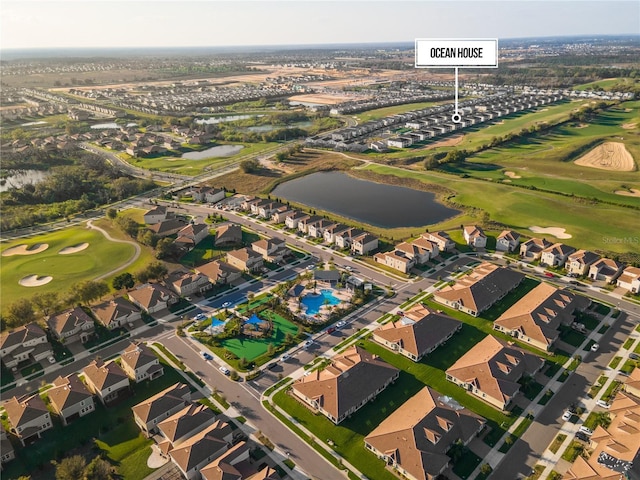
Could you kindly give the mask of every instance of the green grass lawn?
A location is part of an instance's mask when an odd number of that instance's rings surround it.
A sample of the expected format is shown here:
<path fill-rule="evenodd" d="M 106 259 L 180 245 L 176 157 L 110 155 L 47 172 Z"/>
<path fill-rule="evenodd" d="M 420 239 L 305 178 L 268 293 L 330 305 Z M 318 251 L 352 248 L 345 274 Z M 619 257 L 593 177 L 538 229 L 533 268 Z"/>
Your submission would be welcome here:
<path fill-rule="evenodd" d="M 635 339 L 633 338 L 628 338 L 623 345 L 623 348 L 627 350 L 629 350 L 635 341 Z"/>
<path fill-rule="evenodd" d="M 519 300 L 541 283 L 533 278 L 525 277 L 519 286 L 510 292 L 486 311 L 482 312 L 481 317 L 485 319 L 493 321 L 495 320 Z"/>
<path fill-rule="evenodd" d="M 617 367 L 622 359 L 622 357 L 620 356 L 615 356 L 611 361 L 608 366 L 610 367 L 608 368 L 614 369 Z"/>
<path fill-rule="evenodd" d="M 458 461 L 454 463 L 452 471 L 460 478 L 465 479 L 469 478 L 469 476 L 482 461 L 482 458 L 478 456 L 471 451 L 467 449 L 462 456 Z"/>
<path fill-rule="evenodd" d="M 549 450 L 555 454 L 558 450 L 567 437 L 567 435 L 563 434 L 558 434 L 549 447 Z"/>
<path fill-rule="evenodd" d="M 573 440 L 570 444 L 566 449 L 562 455 L 561 458 L 571 463 L 581 454 L 584 449 L 584 445 L 577 441 Z"/>
<path fill-rule="evenodd" d="M 135 252 L 134 247 L 130 245 L 108 241 L 100 232 L 79 226 L 73 227 L 3 244 L 2 251 L 18 245 L 48 244 L 48 248 L 40 253 L 28 255 L 3 256 L 0 277 L 3 299 L 28 298 L 37 292 L 64 292 L 74 283 L 95 278 L 112 270 L 131 259 Z M 33 274 L 40 276 L 51 276 L 52 280 L 47 284 L 37 287 L 28 287 L 19 285 L 19 279 Z M 57 253 L 64 248 L 77 245 L 88 242 L 88 248 L 77 253 L 62 255 Z M 3 308 L 9 303 L 4 301 Z"/>
<path fill-rule="evenodd" d="M 560 334 L 560 339 L 566 343 L 575 347 L 579 346 L 583 343 L 586 338 L 583 334 L 569 327 L 560 328 L 561 333 Z"/>
<path fill-rule="evenodd" d="M 190 267 L 198 266 L 215 259 L 220 259 L 225 260 L 227 252 L 243 247 L 240 245 L 218 247 L 214 245 L 215 237 L 215 229 L 210 229 L 210 234 L 206 237 L 193 249 L 180 258 L 180 262 L 184 265 Z M 261 238 L 258 235 L 243 229 L 242 232 L 242 243 L 247 246 Z"/>

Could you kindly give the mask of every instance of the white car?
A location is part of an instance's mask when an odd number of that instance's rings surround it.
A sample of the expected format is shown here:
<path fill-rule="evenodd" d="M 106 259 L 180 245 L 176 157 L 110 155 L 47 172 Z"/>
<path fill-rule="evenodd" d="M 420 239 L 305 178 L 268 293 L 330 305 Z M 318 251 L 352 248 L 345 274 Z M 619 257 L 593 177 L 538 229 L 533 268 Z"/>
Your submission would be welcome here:
<path fill-rule="evenodd" d="M 309 265 L 305 268 L 308 270 L 312 270 L 316 267 L 313 265 Z"/>
<path fill-rule="evenodd" d="M 335 324 L 335 327 L 339 329 L 345 326 L 347 321 L 341 320 Z"/>
<path fill-rule="evenodd" d="M 596 403 L 599 406 L 603 408 L 608 409 L 610 408 L 610 405 L 606 402 L 602 400 L 597 400 Z"/>
<path fill-rule="evenodd" d="M 345 269 L 346 270 L 350 272 L 354 271 L 353 270 L 353 267 L 349 266 L 346 266 Z"/>
<path fill-rule="evenodd" d="M 290 355 L 286 353 L 284 354 L 279 358 L 283 361 L 287 361 L 290 357 Z"/>
<path fill-rule="evenodd" d="M 223 308 L 227 308 L 231 306 L 231 302 L 227 301 L 225 302 L 220 306 Z"/>
<path fill-rule="evenodd" d="M 571 419 L 572 415 L 572 414 L 569 410 L 565 411 L 562 417 L 562 420 L 567 421 Z"/>
<path fill-rule="evenodd" d="M 230 375 L 230 371 L 227 367 L 221 366 L 220 365 L 219 370 L 225 375 Z"/>
<path fill-rule="evenodd" d="M 204 313 L 200 313 L 193 317 L 193 320 L 198 321 L 204 319 L 206 317 Z"/>
<path fill-rule="evenodd" d="M 55 358 L 53 356 L 49 356 L 47 360 L 52 364 L 55 363 Z"/>
<path fill-rule="evenodd" d="M 590 348 L 591 351 L 594 352 L 598 350 L 599 349 L 599 345 L 598 343 L 594 343 Z"/>
<path fill-rule="evenodd" d="M 581 426 L 579 429 L 579 431 L 584 433 L 589 436 L 593 434 L 593 431 L 590 429 L 584 426 Z"/>
<path fill-rule="evenodd" d="M 304 342 L 303 347 L 303 348 L 307 349 L 306 348 L 310 347 L 313 343 L 313 341 L 312 340 L 308 340 Z"/>

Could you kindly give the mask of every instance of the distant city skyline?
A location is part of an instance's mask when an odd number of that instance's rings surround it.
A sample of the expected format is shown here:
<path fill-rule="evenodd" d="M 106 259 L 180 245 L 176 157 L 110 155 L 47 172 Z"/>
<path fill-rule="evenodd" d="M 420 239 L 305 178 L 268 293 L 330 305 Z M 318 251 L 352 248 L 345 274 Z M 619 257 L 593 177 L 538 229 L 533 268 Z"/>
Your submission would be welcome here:
<path fill-rule="evenodd" d="M 512 38 L 582 35 L 611 35 L 640 34 L 640 4 L 637 0 L 595 1 L 584 0 L 484 1 L 479 0 L 347 1 L 241 1 L 112 0 L 55 0 L 49 1 L 3 0 L 0 6 L 0 45 L 2 49 L 168 47 L 194 47 L 412 42 L 416 38 L 467 37 Z"/>

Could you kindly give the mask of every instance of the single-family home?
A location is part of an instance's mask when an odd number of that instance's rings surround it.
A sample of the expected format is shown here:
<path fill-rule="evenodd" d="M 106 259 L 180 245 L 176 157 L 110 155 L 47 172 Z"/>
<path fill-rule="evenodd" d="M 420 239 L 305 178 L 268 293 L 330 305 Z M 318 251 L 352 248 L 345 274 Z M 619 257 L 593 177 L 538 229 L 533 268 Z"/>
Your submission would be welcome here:
<path fill-rule="evenodd" d="M 42 432 L 52 428 L 53 424 L 48 409 L 44 402 L 40 397 L 38 393 L 33 395 L 24 397 L 19 399 L 15 396 L 4 403 L 4 407 L 11 430 L 17 437 L 23 446 L 27 446 L 41 437 Z"/>
<path fill-rule="evenodd" d="M 110 330 L 128 325 L 130 326 L 137 320 L 141 319 L 141 310 L 123 297 L 120 296 L 115 298 L 91 307 L 92 312 L 99 322 Z"/>
<path fill-rule="evenodd" d="M 576 311 L 583 311 L 589 306 L 590 300 L 582 295 L 578 295 L 566 290 L 559 289 L 547 283 L 542 282 L 513 305 L 498 318 L 494 322 L 494 329 L 503 332 L 544 351 L 548 351 L 558 338 L 560 333 L 559 329 L 560 325 L 569 326 L 574 320 Z"/>
<path fill-rule="evenodd" d="M 351 246 L 354 238 L 359 236 L 365 233 L 365 232 L 359 229 L 353 227 L 346 230 L 339 232 L 334 235 L 334 243 L 337 249 L 349 249 Z"/>
<path fill-rule="evenodd" d="M 164 220 L 167 219 L 168 213 L 167 207 L 162 205 L 158 205 L 146 211 L 143 216 L 144 220 L 144 223 L 148 225 L 155 224 Z"/>
<path fill-rule="evenodd" d="M 0 428 L 0 464 L 4 464 L 9 462 L 15 458 L 15 452 L 13 446 L 11 442 L 7 437 L 7 433 L 4 428 Z"/>
<path fill-rule="evenodd" d="M 92 393 L 97 395 L 103 405 L 108 406 L 128 396 L 131 392 L 129 380 L 128 376 L 116 362 L 110 360 L 106 363 L 101 360 L 94 360 L 84 368 L 83 372 L 84 380 L 88 388 Z"/>
<path fill-rule="evenodd" d="M 195 202 L 217 203 L 225 198 L 225 190 L 223 189 L 205 186 L 195 187 L 191 192 L 192 196 Z"/>
<path fill-rule="evenodd" d="M 401 354 L 414 361 L 418 361 L 425 355 L 433 351 L 448 340 L 462 327 L 462 323 L 444 314 L 433 311 L 421 304 L 416 304 L 408 310 L 398 319 L 387 323 L 373 331 L 373 340 L 393 351 Z"/>
<path fill-rule="evenodd" d="M 247 271 L 251 272 L 263 268 L 264 260 L 262 256 L 254 250 L 245 247 L 240 249 L 231 251 L 227 253 L 227 262 L 234 267 L 242 271 Z"/>
<path fill-rule="evenodd" d="M 158 393 L 132 407 L 134 420 L 141 430 L 148 436 L 157 432 L 158 425 L 186 407 L 191 404 L 191 392 L 189 386 L 183 383 L 177 383 L 170 386 Z"/>
<path fill-rule="evenodd" d="M 298 220 L 298 229 L 301 233 L 306 234 L 308 233 L 308 225 L 319 221 L 323 219 L 323 217 L 316 215 L 306 215 Z"/>
<path fill-rule="evenodd" d="M 202 480 L 240 480 L 253 478 L 252 474 L 256 472 L 255 468 L 246 469 L 252 465 L 249 463 L 250 457 L 250 450 L 247 442 L 241 441 L 225 452 L 223 454 L 201 469 Z"/>
<path fill-rule="evenodd" d="M 178 218 L 169 218 L 150 225 L 149 224 L 147 228 L 158 237 L 165 237 L 176 234 L 186 226 L 185 220 Z"/>
<path fill-rule="evenodd" d="M 588 276 L 591 279 L 595 281 L 602 280 L 608 283 L 614 283 L 617 278 L 621 275 L 624 268 L 624 264 L 615 260 L 607 258 L 601 258 L 590 266 Z"/>
<path fill-rule="evenodd" d="M 415 258 L 412 258 L 402 251 L 398 250 L 387 252 L 374 254 L 374 261 L 381 264 L 399 271 L 406 274 L 416 265 Z"/>
<path fill-rule="evenodd" d="M 284 240 L 277 238 L 272 238 L 270 239 L 262 239 L 252 243 L 252 249 L 263 257 L 264 260 L 274 263 L 282 262 L 286 256 L 291 254 L 290 250 L 286 247 L 286 243 Z"/>
<path fill-rule="evenodd" d="M 475 248 L 485 248 L 486 246 L 487 238 L 483 230 L 480 226 L 474 225 L 467 225 L 463 227 L 463 234 L 466 244 Z"/>
<path fill-rule="evenodd" d="M 428 232 L 423 235 L 426 239 L 430 241 L 435 243 L 438 247 L 440 251 L 444 251 L 449 252 L 455 249 L 455 243 L 446 232 L 442 231 L 435 232 Z"/>
<path fill-rule="evenodd" d="M 446 372 L 446 379 L 460 386 L 472 394 L 501 410 L 505 409 L 520 390 L 519 380 L 524 376 L 533 376 L 544 364 L 544 360 L 517 347 L 511 345 L 490 335 L 488 335 L 459 358 Z"/>
<path fill-rule="evenodd" d="M 302 219 L 308 218 L 309 216 L 308 214 L 298 211 L 294 211 L 294 213 L 286 217 L 285 218 L 285 224 L 288 229 L 297 229 L 299 221 Z"/>
<path fill-rule="evenodd" d="M 57 339 L 68 344 L 80 341 L 84 343 L 89 340 L 95 331 L 95 326 L 94 321 L 79 305 L 75 308 L 50 316 L 47 321 L 50 331 Z"/>
<path fill-rule="evenodd" d="M 561 266 L 565 264 L 569 255 L 576 251 L 575 248 L 569 246 L 562 243 L 558 242 L 543 250 L 541 255 L 540 264 L 553 267 L 557 266 Z"/>
<path fill-rule="evenodd" d="M 207 276 L 197 272 L 174 272 L 167 279 L 166 284 L 176 292 L 180 296 L 186 296 L 198 293 L 201 294 L 212 288 L 212 284 Z"/>
<path fill-rule="evenodd" d="M 296 211 L 288 208 L 284 210 L 280 209 L 275 211 L 271 216 L 271 220 L 277 224 L 281 224 L 285 223 L 287 218 L 293 216 L 298 212 Z"/>
<path fill-rule="evenodd" d="M 155 283 L 145 284 L 133 290 L 128 292 L 129 299 L 136 305 L 148 313 L 153 313 L 165 309 L 169 306 L 179 301 L 179 296 L 165 286 Z"/>
<path fill-rule="evenodd" d="M 383 460 L 386 465 L 405 478 L 412 480 L 430 480 L 439 477 L 450 464 L 449 450 L 456 444 L 468 445 L 480 432 L 486 423 L 484 419 L 468 409 L 462 407 L 450 397 L 442 395 L 429 387 L 425 387 L 405 402 L 370 433 L 365 438 L 365 447 Z"/>
<path fill-rule="evenodd" d="M 525 259 L 534 260 L 538 260 L 541 258 L 543 251 L 550 247 L 551 243 L 545 239 L 536 238 L 532 238 L 520 244 L 520 256 Z"/>
<path fill-rule="evenodd" d="M 600 259 L 600 256 L 593 252 L 581 249 L 569 255 L 564 265 L 567 273 L 578 276 L 582 276 L 587 274 L 590 266 L 598 260 Z"/>
<path fill-rule="evenodd" d="M 512 230 L 503 230 L 497 238 L 496 241 L 496 251 L 513 252 L 519 247 L 520 241 L 520 234 Z"/>
<path fill-rule="evenodd" d="M 234 267 L 229 263 L 219 260 L 215 260 L 195 268 L 195 271 L 206 276 L 212 284 L 228 284 L 242 277 L 242 271 Z"/>
<path fill-rule="evenodd" d="M 369 254 L 378 248 L 379 242 L 378 238 L 373 235 L 369 233 L 364 232 L 355 237 L 353 237 L 350 249 L 352 254 L 363 255 L 367 255 Z"/>
<path fill-rule="evenodd" d="M 242 230 L 240 225 L 234 224 L 226 224 L 218 227 L 216 231 L 214 243 L 217 247 L 233 245 L 238 245 L 242 243 Z"/>
<path fill-rule="evenodd" d="M 73 373 L 65 377 L 59 376 L 52 383 L 52 387 L 45 392 L 48 397 L 52 408 L 58 415 L 64 425 L 68 425 L 72 421 L 95 411 L 95 406 L 92 394 L 80 379 L 77 374 Z"/>
<path fill-rule="evenodd" d="M 307 226 L 307 233 L 310 237 L 317 238 L 324 238 L 324 233 L 327 228 L 337 226 L 336 222 L 329 220 L 323 218 L 315 222 L 309 223 Z"/>
<path fill-rule="evenodd" d="M 191 250 L 209 235 L 209 227 L 205 224 L 189 224 L 181 228 L 177 233 L 177 237 L 174 242 L 177 245 L 184 250 Z"/>
<path fill-rule="evenodd" d="M 287 209 L 288 207 L 280 202 L 272 202 L 270 201 L 264 204 L 259 204 L 257 208 L 257 212 L 259 217 L 265 219 L 270 219 L 273 213 L 281 209 Z"/>
<path fill-rule="evenodd" d="M 635 368 L 630 374 L 623 385 L 624 391 L 636 397 L 640 398 L 640 368 Z"/>
<path fill-rule="evenodd" d="M 197 403 L 189 403 L 181 409 L 161 422 L 157 424 L 157 430 L 165 439 L 157 444 L 164 454 L 193 435 L 198 433 L 213 424 L 216 419 L 216 414 L 208 406 Z"/>
<path fill-rule="evenodd" d="M 45 331 L 36 323 L 32 322 L 7 333 L 0 334 L 0 353 L 2 361 L 7 368 L 17 368 L 18 364 L 25 362 L 37 362 L 50 356 L 53 352 L 51 344 L 48 341 Z"/>
<path fill-rule="evenodd" d="M 313 410 L 323 414 L 336 424 L 342 422 L 345 418 L 354 413 L 381 392 L 399 376 L 399 370 L 383 361 L 376 356 L 357 346 L 352 346 L 342 353 L 333 357 L 330 364 L 325 369 L 312 371 L 309 375 L 302 377 L 293 384 L 292 391 L 295 397 Z"/>
<path fill-rule="evenodd" d="M 328 225 L 324 230 L 323 235 L 324 240 L 329 244 L 333 245 L 335 242 L 335 236 L 350 229 L 352 227 L 339 223 L 333 223 L 332 225 Z"/>
<path fill-rule="evenodd" d="M 617 278 L 616 283 L 617 287 L 620 287 L 627 290 L 632 293 L 640 293 L 640 268 L 631 266 L 627 266 L 623 271 L 621 275 Z"/>
<path fill-rule="evenodd" d="M 477 316 L 501 299 L 518 286 L 525 276 L 521 273 L 504 268 L 488 262 L 484 262 L 479 265 L 469 274 L 459 278 L 454 285 L 449 285 L 434 293 L 434 300 L 455 309 L 460 310 L 473 316 Z"/>
<path fill-rule="evenodd" d="M 120 358 L 121 362 L 121 367 L 133 382 L 139 383 L 145 380 L 153 380 L 163 375 L 164 371 L 163 367 L 160 363 L 158 358 L 155 354 L 145 343 L 131 343 L 122 353 Z"/>

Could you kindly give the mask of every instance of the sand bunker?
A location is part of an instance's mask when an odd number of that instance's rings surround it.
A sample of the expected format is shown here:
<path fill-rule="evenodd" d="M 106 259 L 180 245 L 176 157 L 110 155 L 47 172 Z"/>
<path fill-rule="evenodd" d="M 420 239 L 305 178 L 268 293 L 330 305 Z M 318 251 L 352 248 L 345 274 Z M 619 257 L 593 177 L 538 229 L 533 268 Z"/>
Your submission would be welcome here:
<path fill-rule="evenodd" d="M 58 252 L 58 253 L 63 255 L 75 253 L 79 252 L 85 249 L 89 246 L 89 243 L 84 242 L 86 243 L 79 244 L 75 246 L 67 247 L 64 248 Z"/>
<path fill-rule="evenodd" d="M 504 172 L 505 176 L 506 176 L 513 179 L 517 179 L 522 178 L 521 176 L 516 174 L 515 172 L 510 171 L 506 171 Z"/>
<path fill-rule="evenodd" d="M 44 285 L 50 282 L 54 278 L 50 276 L 39 276 L 34 274 L 21 278 L 18 283 L 22 286 L 29 287 L 36 287 Z"/>
<path fill-rule="evenodd" d="M 640 190 L 636 189 L 631 189 L 629 190 L 618 190 L 613 193 L 620 195 L 625 196 L 627 196 L 640 197 Z"/>
<path fill-rule="evenodd" d="M 45 251 L 50 246 L 47 244 L 36 244 L 29 246 L 22 244 L 8 249 L 2 252 L 2 256 L 25 255 L 31 255 L 39 253 Z"/>
<path fill-rule="evenodd" d="M 600 169 L 619 171 L 632 171 L 636 168 L 633 158 L 623 143 L 615 142 L 606 142 L 599 145 L 575 161 L 577 165 Z"/>
<path fill-rule="evenodd" d="M 624 129 L 629 129 L 627 130 L 635 129 L 637 125 L 637 123 L 625 123 L 627 124 L 623 124 L 622 127 Z"/>
<path fill-rule="evenodd" d="M 528 229 L 535 233 L 548 234 L 560 239 L 565 239 L 572 238 L 572 235 L 565 233 L 567 229 L 556 227 L 546 227 L 532 226 Z"/>

